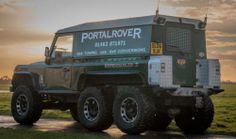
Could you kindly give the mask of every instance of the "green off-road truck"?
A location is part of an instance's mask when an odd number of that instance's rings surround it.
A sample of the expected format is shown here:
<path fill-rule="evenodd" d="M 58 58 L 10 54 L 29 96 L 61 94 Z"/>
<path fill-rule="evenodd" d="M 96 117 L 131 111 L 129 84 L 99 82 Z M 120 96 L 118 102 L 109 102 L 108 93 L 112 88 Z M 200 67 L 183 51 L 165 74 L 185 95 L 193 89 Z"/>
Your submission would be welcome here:
<path fill-rule="evenodd" d="M 50 48 L 46 47 L 45 52 L 45 61 L 35 63 L 28 65 L 20 65 L 15 68 L 11 90 L 14 92 L 12 97 L 11 108 L 14 119 L 21 124 L 32 124 L 39 120 L 43 109 L 51 109 L 70 110 L 72 117 L 87 129 L 94 131 L 99 131 L 107 129 L 114 123 L 124 132 L 130 134 L 138 134 L 150 130 L 165 130 L 174 118 L 177 125 L 182 131 L 190 133 L 202 133 L 210 126 L 214 116 L 214 106 L 209 96 L 219 93 L 223 91 L 220 87 L 220 67 L 219 60 L 207 59 L 205 32 L 206 22 L 202 21 L 178 17 L 159 15 L 141 17 L 81 24 L 79 25 L 60 30 L 57 32 Z"/>

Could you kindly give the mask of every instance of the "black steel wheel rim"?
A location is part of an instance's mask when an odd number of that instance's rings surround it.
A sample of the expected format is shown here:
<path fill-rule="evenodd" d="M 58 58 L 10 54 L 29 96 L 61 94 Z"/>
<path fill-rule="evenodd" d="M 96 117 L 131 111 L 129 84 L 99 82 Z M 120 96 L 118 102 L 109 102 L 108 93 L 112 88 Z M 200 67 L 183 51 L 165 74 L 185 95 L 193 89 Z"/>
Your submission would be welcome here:
<path fill-rule="evenodd" d="M 27 114 L 29 106 L 29 104 L 27 96 L 23 94 L 22 94 L 18 96 L 16 100 L 16 105 L 17 113 L 22 116 Z"/>
<path fill-rule="evenodd" d="M 99 114 L 99 107 L 97 99 L 93 97 L 90 97 L 86 99 L 84 105 L 84 115 L 87 120 L 92 121 L 96 120 Z"/>
<path fill-rule="evenodd" d="M 120 113 L 123 120 L 124 121 L 128 123 L 134 122 L 137 118 L 138 112 L 138 106 L 137 101 L 133 98 L 129 97 L 125 99 L 124 99 L 121 104 Z"/>

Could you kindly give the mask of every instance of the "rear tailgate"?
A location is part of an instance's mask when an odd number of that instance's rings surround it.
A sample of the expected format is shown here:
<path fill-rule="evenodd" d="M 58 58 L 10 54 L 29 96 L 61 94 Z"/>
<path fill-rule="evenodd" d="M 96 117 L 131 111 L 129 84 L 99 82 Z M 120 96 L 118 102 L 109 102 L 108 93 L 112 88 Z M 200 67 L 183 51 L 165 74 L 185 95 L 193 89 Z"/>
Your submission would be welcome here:
<path fill-rule="evenodd" d="M 174 56 L 173 57 L 173 84 L 177 85 L 186 86 L 194 86 L 196 83 L 196 59 L 195 52 L 193 46 L 193 33 L 194 27 L 195 26 L 186 24 L 174 23 L 170 22 L 166 24 L 165 31 L 165 54 Z"/>

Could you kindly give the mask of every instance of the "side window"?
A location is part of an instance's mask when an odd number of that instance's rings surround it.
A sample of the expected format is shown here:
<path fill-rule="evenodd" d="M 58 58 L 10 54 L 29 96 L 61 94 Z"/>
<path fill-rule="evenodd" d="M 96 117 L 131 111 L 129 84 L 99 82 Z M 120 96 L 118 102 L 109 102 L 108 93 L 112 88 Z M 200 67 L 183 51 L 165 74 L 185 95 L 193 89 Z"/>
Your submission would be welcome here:
<path fill-rule="evenodd" d="M 72 57 L 73 40 L 73 38 L 74 40 L 73 35 L 66 35 L 64 36 L 60 36 L 58 37 L 53 50 L 52 55 L 51 57 L 53 58 L 57 58 Z"/>

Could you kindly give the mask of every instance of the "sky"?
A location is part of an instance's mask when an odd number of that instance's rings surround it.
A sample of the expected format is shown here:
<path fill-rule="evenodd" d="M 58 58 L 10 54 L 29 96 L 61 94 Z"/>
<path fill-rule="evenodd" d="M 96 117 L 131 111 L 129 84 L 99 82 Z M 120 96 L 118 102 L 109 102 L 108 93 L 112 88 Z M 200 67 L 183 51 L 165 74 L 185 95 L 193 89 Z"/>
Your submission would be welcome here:
<path fill-rule="evenodd" d="M 11 77 L 15 66 L 19 64 L 28 64 L 36 61 L 40 61 L 44 60 L 44 48 L 51 45 L 54 33 L 59 29 L 87 22 L 124 18 L 135 17 L 155 14 L 158 0 L 0 0 L 0 76 L 6 75 Z M 160 5 L 160 14 L 185 17 L 199 19 L 203 20 L 207 12 L 208 6 L 209 5 L 208 24 L 207 29 L 207 42 L 208 58 L 220 59 L 222 71 L 222 80 L 227 80 L 236 81 L 236 9 L 236 0 L 211 0 L 208 5 L 208 0 L 161 0 Z"/>

